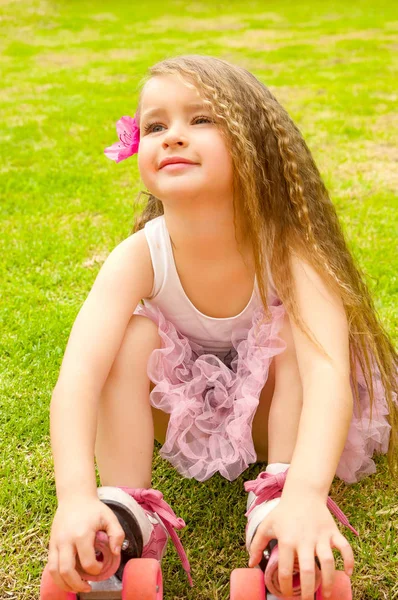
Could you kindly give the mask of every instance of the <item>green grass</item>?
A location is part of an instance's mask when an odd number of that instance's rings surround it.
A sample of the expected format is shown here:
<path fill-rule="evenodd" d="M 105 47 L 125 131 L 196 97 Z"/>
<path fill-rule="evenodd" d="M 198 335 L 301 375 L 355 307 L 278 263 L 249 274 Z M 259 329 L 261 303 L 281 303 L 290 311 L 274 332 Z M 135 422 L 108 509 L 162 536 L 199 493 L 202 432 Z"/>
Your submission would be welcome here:
<path fill-rule="evenodd" d="M 352 250 L 366 274 L 384 325 L 397 342 L 398 259 L 396 249 L 398 222 L 396 123 L 396 56 L 397 12 L 394 2 L 332 2 L 271 0 L 266 4 L 260 0 L 217 2 L 150 2 L 69 1 L 65 3 L 40 0 L 0 1 L 2 87 L 0 93 L 2 140 L 0 270 L 1 289 L 0 454 L 0 599 L 29 600 L 37 599 L 41 572 L 46 560 L 49 531 L 56 504 L 49 436 L 49 403 L 71 327 L 103 261 L 116 244 L 129 235 L 133 216 L 132 203 L 141 186 L 135 159 L 117 165 L 105 158 L 102 150 L 116 140 L 115 122 L 124 114 L 134 114 L 140 82 L 149 66 L 164 57 L 187 53 L 211 54 L 235 62 L 250 70 L 271 89 L 301 129 L 336 204 Z M 176 513 L 188 522 L 181 536 L 192 566 L 195 588 L 191 591 L 172 545 L 163 563 L 167 599 L 228 599 L 230 570 L 248 564 L 244 547 L 245 501 L 243 482 L 256 476 L 265 466 L 257 463 L 232 484 L 216 475 L 204 484 L 182 478 L 158 456 L 158 445 L 154 457 L 153 487 L 160 488 Z M 355 600 L 398 599 L 397 487 L 388 473 L 385 456 L 378 456 L 376 474 L 351 487 L 336 479 L 331 494 L 360 533 L 359 539 L 344 529 L 355 553 L 356 566 L 352 580 Z"/>

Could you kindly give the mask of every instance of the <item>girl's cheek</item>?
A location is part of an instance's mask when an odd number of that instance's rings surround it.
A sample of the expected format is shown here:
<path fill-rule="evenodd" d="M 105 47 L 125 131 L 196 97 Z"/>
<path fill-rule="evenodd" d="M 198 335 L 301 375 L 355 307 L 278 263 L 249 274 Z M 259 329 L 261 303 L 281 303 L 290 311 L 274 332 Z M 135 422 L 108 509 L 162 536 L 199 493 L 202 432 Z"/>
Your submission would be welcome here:
<path fill-rule="evenodd" d="M 156 195 L 156 169 L 153 161 L 154 160 L 144 154 L 140 154 L 142 156 L 138 155 L 138 167 L 142 181 L 148 190 Z"/>
<path fill-rule="evenodd" d="M 137 157 L 138 161 L 138 167 L 141 169 L 145 161 L 146 154 L 146 150 L 145 143 L 144 144 L 143 140 L 140 140 L 139 148 Z"/>
<path fill-rule="evenodd" d="M 148 157 L 144 149 L 138 153 L 138 167 L 141 174 L 141 175 L 145 175 L 145 174 L 148 170 Z"/>
<path fill-rule="evenodd" d="M 145 185 L 147 185 L 147 170 L 145 158 L 143 156 L 139 156 L 138 159 L 138 167 L 140 174 L 141 177 Z"/>
<path fill-rule="evenodd" d="M 138 166 L 140 170 L 144 170 L 146 171 L 151 170 L 155 170 L 155 158 L 150 148 L 145 142 L 146 141 L 141 141 L 139 150 L 138 155 Z"/>

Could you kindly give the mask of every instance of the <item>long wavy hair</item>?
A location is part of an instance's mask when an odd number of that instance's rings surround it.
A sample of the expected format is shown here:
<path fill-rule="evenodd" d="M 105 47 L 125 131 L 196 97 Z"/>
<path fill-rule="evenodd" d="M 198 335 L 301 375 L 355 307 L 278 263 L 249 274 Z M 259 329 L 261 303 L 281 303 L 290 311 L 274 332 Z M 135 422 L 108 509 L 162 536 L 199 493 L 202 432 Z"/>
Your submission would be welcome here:
<path fill-rule="evenodd" d="M 384 389 L 389 411 L 388 419 L 391 426 L 388 461 L 392 476 L 398 472 L 398 418 L 397 389 L 398 355 L 377 314 L 363 274 L 354 260 L 348 248 L 334 207 L 312 156 L 298 128 L 267 87 L 247 70 L 214 57 L 198 55 L 185 55 L 161 61 L 150 68 L 147 78 L 172 74 L 181 77 L 189 85 L 195 86 L 224 136 L 233 160 L 235 225 L 252 244 L 257 280 L 266 318 L 271 317 L 267 302 L 268 277 L 267 264 L 270 268 L 278 294 L 290 316 L 314 343 L 323 350 L 300 318 L 294 293 L 290 259 L 293 252 L 314 268 L 329 286 L 339 294 L 344 305 L 349 328 L 350 364 L 354 400 L 361 413 L 356 365 L 358 360 L 370 397 L 371 419 L 375 395 L 373 379 L 375 372 Z M 141 230 L 148 221 L 164 213 L 162 202 L 150 193 L 141 191 L 135 202 L 140 209 L 134 221 L 133 232 Z M 142 194 L 147 196 L 146 206 L 142 206 Z M 139 118 L 141 103 L 141 95 L 136 112 Z"/>

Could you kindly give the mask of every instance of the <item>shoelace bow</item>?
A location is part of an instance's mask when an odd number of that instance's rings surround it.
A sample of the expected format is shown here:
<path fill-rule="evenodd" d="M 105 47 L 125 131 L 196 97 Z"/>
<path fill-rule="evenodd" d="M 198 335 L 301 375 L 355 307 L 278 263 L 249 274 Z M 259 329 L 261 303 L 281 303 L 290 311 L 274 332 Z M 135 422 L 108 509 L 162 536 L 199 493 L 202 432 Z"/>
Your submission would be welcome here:
<path fill-rule="evenodd" d="M 254 492 L 256 499 L 244 516 L 248 517 L 256 506 L 265 501 L 271 500 L 280 496 L 286 480 L 288 470 L 284 472 L 274 475 L 264 472 L 260 473 L 256 480 L 252 480 L 244 483 L 244 487 L 247 492 Z M 329 496 L 327 500 L 327 506 L 330 511 L 341 523 L 350 528 L 350 530 L 358 536 L 359 534 L 350 524 L 347 518 L 338 506 Z"/>
<path fill-rule="evenodd" d="M 175 546 L 182 563 L 184 569 L 186 573 L 191 587 L 193 587 L 193 583 L 190 571 L 190 564 L 181 542 L 174 528 L 178 530 L 183 528 L 187 525 L 182 518 L 177 517 L 173 510 L 163 499 L 163 495 L 159 490 L 139 488 L 135 489 L 122 487 L 122 489 L 135 499 L 144 509 L 154 512 L 158 515 L 168 532 Z"/>

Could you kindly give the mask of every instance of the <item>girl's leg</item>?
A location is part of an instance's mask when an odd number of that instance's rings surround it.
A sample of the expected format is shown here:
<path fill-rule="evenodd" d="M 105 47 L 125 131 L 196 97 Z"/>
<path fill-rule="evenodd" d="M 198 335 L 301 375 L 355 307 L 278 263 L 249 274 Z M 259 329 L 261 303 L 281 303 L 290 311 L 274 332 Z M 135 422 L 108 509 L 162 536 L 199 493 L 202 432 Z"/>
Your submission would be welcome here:
<path fill-rule="evenodd" d="M 159 436 L 163 433 L 165 418 L 161 411 L 152 412 L 149 400 L 150 382 L 147 373 L 147 364 L 151 352 L 161 344 L 156 323 L 142 316 L 133 315 L 126 329 L 125 335 L 101 394 L 98 417 L 95 453 L 102 486 L 123 486 L 133 488 L 151 488 L 152 463 L 154 444 L 154 430 Z"/>
<path fill-rule="evenodd" d="M 149 397 L 150 383 L 147 373 L 148 360 L 153 350 L 161 346 L 157 325 L 148 318 L 138 315 L 133 315 L 128 324 L 123 340 L 101 394 L 98 417 L 95 453 L 101 481 L 101 486 L 98 492 L 99 498 L 114 510 L 117 515 L 121 513 L 132 526 L 124 531 L 129 544 L 122 557 L 122 564 L 116 574 L 121 579 L 125 563 L 133 554 L 145 558 L 156 558 L 160 563 L 165 553 L 170 535 L 167 526 L 168 517 L 166 513 L 174 514 L 170 506 L 162 498 L 162 504 L 165 516 L 158 515 L 154 506 L 159 502 L 159 498 L 151 488 L 153 451 L 154 447 L 154 431 L 163 436 L 164 418 L 160 421 L 157 414 L 152 413 Z M 173 542 L 177 548 L 190 582 L 189 563 L 184 551 L 174 537 Z M 142 488 L 146 490 L 146 494 L 142 495 Z"/>
<path fill-rule="evenodd" d="M 151 404 L 151 409 L 152 413 L 154 428 L 154 434 L 155 440 L 159 442 L 162 446 L 165 442 L 166 436 L 170 415 L 160 410 L 155 408 Z M 150 381 L 150 391 L 152 391 L 154 384 Z"/>
<path fill-rule="evenodd" d="M 277 356 L 272 362 L 268 379 L 261 393 L 259 406 L 253 422 L 253 439 L 259 462 L 265 461 L 269 463 L 291 463 L 292 458 L 297 439 L 298 428 L 302 407 L 302 385 L 298 367 L 297 359 L 293 337 L 289 320 L 286 314 L 283 328 L 280 333 L 280 337 L 286 342 L 287 346 L 284 352 Z"/>
<path fill-rule="evenodd" d="M 253 427 L 255 448 L 259 447 L 264 452 L 264 438 L 268 438 L 268 451 L 265 459 L 268 464 L 265 472 L 271 476 L 286 470 L 291 463 L 296 443 L 303 402 L 303 393 L 301 380 L 290 322 L 286 314 L 280 336 L 286 343 L 286 349 L 273 360 L 274 369 L 262 391 L 258 410 L 259 418 L 256 431 Z M 249 550 L 257 528 L 280 501 L 280 494 L 270 500 L 266 499 L 254 506 L 256 495 L 252 490 L 248 495 L 247 502 L 247 510 L 251 511 L 248 517 L 246 529 L 246 548 Z M 262 567 L 265 571 L 265 579 L 267 587 L 267 598 L 277 600 L 280 591 L 277 584 L 271 583 L 278 579 L 274 570 L 278 568 L 276 563 L 264 561 L 265 555 L 262 562 Z M 294 575 L 299 573 L 295 556 Z M 263 461 L 265 456 L 258 453 L 258 461 Z M 299 591 L 295 582 L 294 587 L 295 592 Z"/>
<path fill-rule="evenodd" d="M 260 395 L 259 404 L 253 420 L 252 431 L 252 435 L 258 462 L 268 462 L 268 429 L 269 415 L 275 384 L 275 361 L 273 360 L 270 366 L 267 381 Z"/>

